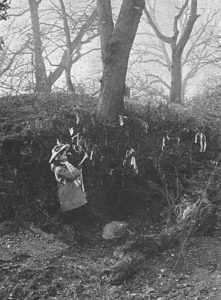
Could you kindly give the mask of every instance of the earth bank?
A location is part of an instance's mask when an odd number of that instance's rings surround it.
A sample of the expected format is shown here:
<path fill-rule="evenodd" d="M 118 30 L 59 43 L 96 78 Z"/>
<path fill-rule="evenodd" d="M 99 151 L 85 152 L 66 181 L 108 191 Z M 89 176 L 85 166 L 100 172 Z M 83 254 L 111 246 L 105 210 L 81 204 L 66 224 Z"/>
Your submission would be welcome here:
<path fill-rule="evenodd" d="M 95 116 L 96 99 L 58 94 L 49 96 L 43 95 L 26 95 L 19 97 L 2 99 L 0 125 L 2 129 L 1 140 L 1 211 L 0 215 L 2 243 L 1 255 L 2 273 L 2 299 L 203 299 L 219 299 L 220 292 L 219 283 L 220 259 L 219 226 L 220 188 L 219 133 L 212 128 L 208 122 L 202 122 L 201 116 L 197 119 L 192 112 L 176 108 L 143 106 L 127 102 L 127 116 L 121 116 L 114 126 L 99 124 Z M 197 221 L 198 233 L 207 237 L 192 238 L 185 230 L 186 243 L 175 244 L 168 250 L 161 251 L 156 255 L 146 255 L 144 265 L 136 274 L 115 287 L 102 275 L 104 270 L 117 263 L 116 248 L 124 245 L 125 238 L 114 241 L 103 241 L 102 236 L 102 229 L 106 223 L 115 219 L 128 221 L 132 237 L 149 235 L 169 228 L 181 220 L 191 206 L 200 202 L 210 203 L 215 209 L 215 214 L 205 219 L 205 205 L 201 206 L 200 214 L 201 218 Z M 69 128 L 73 128 L 75 137 L 73 144 L 80 149 L 74 163 L 79 163 L 86 151 L 88 158 L 83 165 L 84 183 L 88 195 L 89 209 L 93 216 L 92 221 L 85 218 L 77 218 L 68 225 L 60 225 L 55 218 L 58 205 L 55 180 L 48 164 L 51 150 L 57 139 L 63 142 L 71 142 Z M 14 220 L 22 227 L 18 230 L 14 222 L 10 223 L 8 219 Z M 202 142 L 202 137 L 206 137 L 206 146 Z"/>

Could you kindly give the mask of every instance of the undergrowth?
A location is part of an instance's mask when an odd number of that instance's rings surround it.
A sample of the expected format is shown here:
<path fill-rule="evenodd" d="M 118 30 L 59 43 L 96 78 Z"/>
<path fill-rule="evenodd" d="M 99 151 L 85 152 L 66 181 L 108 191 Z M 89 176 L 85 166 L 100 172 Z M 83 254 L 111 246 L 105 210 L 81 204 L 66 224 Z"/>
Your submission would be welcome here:
<path fill-rule="evenodd" d="M 140 105 L 132 101 L 127 101 L 127 115 L 119 117 L 119 121 L 114 124 L 99 124 L 95 117 L 96 99 L 90 99 L 72 98 L 66 95 L 56 95 L 46 96 L 26 95 L 20 98 L 2 99 L 3 109 L 1 119 L 4 131 L 4 137 L 1 148 L 2 171 L 1 175 L 4 186 L 1 196 L 1 220 L 13 214 L 26 220 L 30 220 L 39 224 L 48 222 L 54 209 L 58 207 L 56 188 L 56 183 L 48 163 L 52 148 L 55 144 L 57 139 L 61 142 L 72 143 L 70 159 L 73 164 L 78 165 L 86 154 L 87 156 L 82 165 L 85 187 L 88 198 L 89 206 L 102 216 L 120 217 L 149 209 L 150 215 L 156 218 L 160 218 L 165 207 L 170 219 L 176 218 L 176 207 L 182 205 L 184 197 L 193 198 L 193 191 L 192 178 L 216 159 L 219 151 L 219 135 L 211 124 L 212 119 L 207 120 L 208 114 L 200 112 L 195 115 L 196 108 L 184 108 L 173 105 L 162 105 L 155 107 L 148 104 Z"/>

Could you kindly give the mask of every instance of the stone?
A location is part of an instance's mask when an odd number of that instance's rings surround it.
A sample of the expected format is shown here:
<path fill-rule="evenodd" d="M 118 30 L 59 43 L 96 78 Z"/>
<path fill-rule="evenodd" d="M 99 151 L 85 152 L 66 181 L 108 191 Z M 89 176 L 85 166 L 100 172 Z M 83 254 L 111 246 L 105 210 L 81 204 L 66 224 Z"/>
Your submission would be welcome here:
<path fill-rule="evenodd" d="M 128 227 L 128 223 L 123 221 L 113 221 L 107 224 L 106 224 L 103 230 L 103 234 L 102 235 L 104 239 L 109 240 L 119 238 L 123 236 L 126 232 Z"/>

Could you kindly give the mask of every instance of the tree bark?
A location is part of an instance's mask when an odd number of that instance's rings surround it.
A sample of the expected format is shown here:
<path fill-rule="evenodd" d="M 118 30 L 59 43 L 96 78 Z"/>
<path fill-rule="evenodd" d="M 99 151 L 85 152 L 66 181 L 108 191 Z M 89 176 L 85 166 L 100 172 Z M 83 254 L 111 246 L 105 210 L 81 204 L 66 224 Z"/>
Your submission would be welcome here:
<path fill-rule="evenodd" d="M 67 55 L 67 59 L 65 71 L 66 82 L 67 86 L 67 90 L 73 93 L 75 93 L 75 88 L 72 82 L 71 77 L 72 59 L 72 53 L 73 53 L 71 40 L 71 36 L 67 18 L 67 16 L 64 3 L 63 0 L 59 0 L 61 9 L 61 13 L 63 22 L 64 30 L 66 41 Z"/>
<path fill-rule="evenodd" d="M 182 77 L 181 58 L 181 53 L 175 49 L 173 49 L 172 52 L 172 57 L 171 74 L 171 78 L 170 97 L 170 101 L 174 103 L 182 104 Z"/>
<path fill-rule="evenodd" d="M 124 107 L 125 82 L 130 52 L 137 30 L 144 6 L 144 0 L 124 0 L 121 6 L 120 12 L 116 22 L 115 27 L 113 25 L 111 7 L 111 0 L 97 0 L 99 23 L 99 29 L 101 44 L 101 50 L 103 66 L 103 75 L 101 81 L 101 89 L 99 99 L 97 114 L 100 121 L 104 123 L 111 123 L 115 121 L 119 118 L 119 114 L 123 114 Z"/>
<path fill-rule="evenodd" d="M 36 1 L 37 0 L 29 0 L 29 4 L 31 16 L 32 27 L 34 43 L 34 53 L 35 81 L 36 79 L 35 86 L 35 91 L 38 92 L 49 92 L 51 91 L 51 87 L 48 80 L 46 72 L 46 70 L 44 62 L 42 55 L 42 45 L 40 28 L 40 24 L 38 12 L 38 5 Z"/>
<path fill-rule="evenodd" d="M 65 75 L 66 79 L 67 89 L 69 92 L 74 93 L 76 92 L 71 77 L 71 69 L 72 65 L 69 64 L 65 70 Z"/>

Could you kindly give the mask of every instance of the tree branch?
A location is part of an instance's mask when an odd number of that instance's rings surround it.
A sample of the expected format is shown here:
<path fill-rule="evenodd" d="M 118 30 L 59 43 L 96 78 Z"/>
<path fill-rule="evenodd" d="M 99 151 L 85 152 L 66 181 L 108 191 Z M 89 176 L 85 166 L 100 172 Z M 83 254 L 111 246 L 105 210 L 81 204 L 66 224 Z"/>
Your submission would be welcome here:
<path fill-rule="evenodd" d="M 148 20 L 148 22 L 154 31 L 155 33 L 158 37 L 159 38 L 165 42 L 171 44 L 172 41 L 172 37 L 164 36 L 166 35 L 162 34 L 156 25 L 151 16 L 148 10 L 145 5 L 144 10 L 144 12 Z"/>
<path fill-rule="evenodd" d="M 66 41 L 66 45 L 69 52 L 71 52 L 71 41 L 70 32 L 68 24 L 66 12 L 65 7 L 63 0 L 59 0 L 61 9 L 62 20 L 63 22 L 64 30 Z"/>
<path fill-rule="evenodd" d="M 91 15 L 82 26 L 74 39 L 71 43 L 71 48 L 72 54 L 73 52 L 78 46 L 88 29 L 93 23 L 96 18 L 97 15 L 96 8 L 92 13 Z M 52 72 L 50 74 L 48 78 L 51 85 L 60 77 L 67 65 L 68 53 L 67 51 L 64 51 L 59 64 L 56 69 Z"/>
<path fill-rule="evenodd" d="M 188 50 L 185 54 L 182 65 L 184 66 L 184 65 L 188 63 L 191 56 L 196 50 L 198 48 L 205 45 L 211 47 L 214 45 L 217 40 L 214 34 L 214 29 L 216 25 L 215 24 L 211 24 L 217 14 L 217 12 L 216 12 L 213 14 L 208 16 L 204 24 L 202 24 L 202 26 L 192 34 L 191 39 L 191 43 L 192 43 Z M 216 45 L 216 49 L 217 51 L 217 47 Z M 209 32 L 208 30 L 209 28 Z"/>
<path fill-rule="evenodd" d="M 180 19 L 184 12 L 188 4 L 189 0 L 185 0 L 185 2 L 181 8 L 178 14 L 175 16 L 174 21 L 173 32 L 174 30 L 174 37 L 177 37 L 179 33 L 177 23 L 178 25 L 178 20 Z"/>
<path fill-rule="evenodd" d="M 147 74 L 147 77 L 151 77 L 155 78 L 166 87 L 170 90 L 170 86 L 161 78 L 160 77 L 160 76 L 153 74 Z"/>
<path fill-rule="evenodd" d="M 29 40 L 25 42 L 25 43 L 20 49 L 13 53 L 13 55 L 10 59 L 6 67 L 1 70 L 0 71 L 0 76 L 1 76 L 8 71 L 11 67 L 14 61 L 16 56 L 20 54 L 28 47 L 29 41 Z"/>
<path fill-rule="evenodd" d="M 12 17 L 17 17 L 22 16 L 26 13 L 29 12 L 29 9 L 27 9 L 21 12 L 16 14 L 17 13 L 13 14 L 12 13 L 7 16 Z"/>
<path fill-rule="evenodd" d="M 177 45 L 177 47 L 178 51 L 182 52 L 189 38 L 192 31 L 194 25 L 196 21 L 199 16 L 198 14 L 197 16 L 197 0 L 192 0 L 191 3 L 191 10 L 189 18 L 183 32 Z"/>
<path fill-rule="evenodd" d="M 157 63 L 163 66 L 164 67 L 168 68 L 168 67 L 167 63 L 161 61 L 156 59 L 150 59 L 146 60 L 143 60 L 139 62 L 146 63 Z"/>
<path fill-rule="evenodd" d="M 81 54 L 82 55 L 78 55 L 74 58 L 73 58 L 72 62 L 73 64 L 77 62 L 79 59 L 88 54 L 94 51 L 97 51 L 101 49 L 99 48 L 95 48 L 91 49 L 87 51 L 86 52 Z"/>
<path fill-rule="evenodd" d="M 160 42 L 160 46 L 162 50 L 162 52 L 164 56 L 165 60 L 167 64 L 168 69 L 171 70 L 171 60 L 169 56 L 168 51 L 167 51 L 165 43 L 161 40 L 158 42 Z"/>

